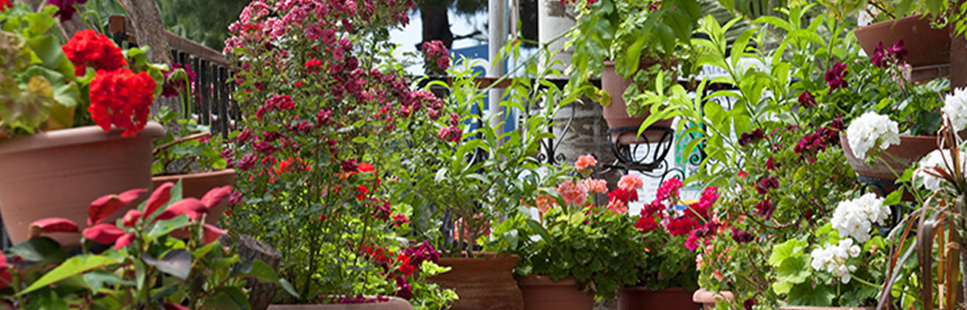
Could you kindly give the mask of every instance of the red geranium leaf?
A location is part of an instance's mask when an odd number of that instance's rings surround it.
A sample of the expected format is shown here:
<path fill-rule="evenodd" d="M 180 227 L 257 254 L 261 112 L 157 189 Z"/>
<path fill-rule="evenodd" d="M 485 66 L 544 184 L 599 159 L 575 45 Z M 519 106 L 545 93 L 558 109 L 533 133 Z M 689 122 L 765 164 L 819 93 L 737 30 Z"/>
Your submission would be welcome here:
<path fill-rule="evenodd" d="M 206 245 L 211 243 L 217 240 L 227 232 L 213 225 L 205 224 L 203 227 L 203 241 Z"/>
<path fill-rule="evenodd" d="M 155 218 L 154 221 L 161 220 L 168 220 L 183 214 L 187 214 L 191 221 L 197 221 L 203 214 L 207 213 L 208 208 L 199 200 L 194 198 L 188 198 L 174 203 L 170 205 Z"/>
<path fill-rule="evenodd" d="M 29 227 L 29 238 L 39 237 L 42 233 L 65 232 L 69 233 L 74 232 L 80 232 L 77 224 L 70 220 L 61 218 L 47 218 L 33 222 Z"/>
<path fill-rule="evenodd" d="M 93 240 L 101 244 L 110 244 L 116 241 L 126 233 L 121 229 L 112 224 L 99 224 L 83 230 L 83 236 L 87 239 Z"/>
<path fill-rule="evenodd" d="M 133 209 L 132 210 L 128 210 L 128 211 L 122 218 L 122 224 L 126 227 L 134 227 L 138 220 L 139 219 L 141 218 L 142 214 L 140 211 Z"/>
<path fill-rule="evenodd" d="M 150 197 L 147 202 L 144 215 L 151 216 L 157 210 L 164 205 L 170 200 L 171 196 L 171 188 L 175 185 L 171 182 L 167 182 L 155 189 L 155 190 Z"/>
<path fill-rule="evenodd" d="M 136 236 L 132 233 L 127 233 L 122 236 L 116 240 L 114 247 L 115 250 L 119 250 L 125 247 L 134 241 L 135 237 Z"/>
<path fill-rule="evenodd" d="M 210 190 L 205 196 L 201 198 L 201 202 L 208 208 L 211 208 L 216 206 L 224 201 L 229 198 L 232 193 L 232 186 L 224 186 L 222 187 L 218 187 Z"/>
<path fill-rule="evenodd" d="M 100 222 L 118 210 L 136 200 L 138 196 L 146 190 L 142 189 L 136 189 L 134 190 L 130 190 L 119 195 L 105 195 L 92 202 L 89 208 L 89 212 L 88 225 L 91 226 Z"/>
<path fill-rule="evenodd" d="M 1 252 L 0 254 L 0 270 L 5 270 L 10 268 L 11 266 L 8 262 L 7 258 Z"/>

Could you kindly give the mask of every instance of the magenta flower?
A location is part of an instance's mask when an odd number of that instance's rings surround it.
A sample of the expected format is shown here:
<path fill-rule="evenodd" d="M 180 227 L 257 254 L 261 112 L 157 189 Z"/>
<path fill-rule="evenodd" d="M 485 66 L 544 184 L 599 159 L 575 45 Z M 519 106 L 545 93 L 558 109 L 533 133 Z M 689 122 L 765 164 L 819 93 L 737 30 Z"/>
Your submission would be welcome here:
<path fill-rule="evenodd" d="M 89 0 L 48 0 L 46 3 L 58 7 L 58 12 L 54 14 L 60 18 L 61 22 L 65 22 L 71 20 L 74 14 L 76 13 L 75 4 L 80 5 L 84 5 Z"/>
<path fill-rule="evenodd" d="M 753 131 L 748 133 L 744 133 L 740 136 L 739 143 L 742 147 L 759 141 L 764 138 L 764 133 L 761 129 L 757 128 L 757 129 Z"/>
<path fill-rule="evenodd" d="M 881 68 L 887 68 L 887 57 L 886 52 L 881 41 L 876 47 L 871 60 L 874 66 Z"/>
<path fill-rule="evenodd" d="M 906 56 L 908 52 L 905 48 L 904 41 L 901 39 L 891 47 L 887 48 L 887 52 L 892 56 L 898 61 L 900 61 Z"/>
<path fill-rule="evenodd" d="M 762 179 L 761 179 L 759 183 L 756 187 L 757 192 L 764 195 L 770 190 L 778 188 L 780 184 L 779 180 L 774 177 L 767 177 Z"/>
<path fill-rule="evenodd" d="M 808 108 L 818 105 L 813 95 L 808 91 L 803 91 L 803 92 L 798 98 L 798 102 L 799 102 L 801 106 Z"/>

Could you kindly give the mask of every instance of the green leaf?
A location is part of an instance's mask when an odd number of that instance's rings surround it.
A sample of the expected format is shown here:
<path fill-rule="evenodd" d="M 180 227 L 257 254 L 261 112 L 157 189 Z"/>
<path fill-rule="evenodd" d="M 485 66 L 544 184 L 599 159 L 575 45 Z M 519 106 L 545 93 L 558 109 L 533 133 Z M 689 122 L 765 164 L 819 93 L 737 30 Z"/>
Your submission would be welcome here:
<path fill-rule="evenodd" d="M 809 277 L 811 275 L 812 269 L 809 263 L 809 256 L 790 257 L 783 260 L 781 264 L 776 269 L 776 279 L 782 282 L 788 282 L 794 284 L 804 283 Z"/>
<path fill-rule="evenodd" d="M 280 278 L 279 281 L 280 286 L 288 293 L 292 296 L 296 298 L 299 298 L 300 296 L 296 291 L 293 286 L 290 282 L 283 278 Z"/>
<path fill-rule="evenodd" d="M 111 272 L 99 270 L 96 270 L 82 275 L 83 280 L 87 283 L 92 292 L 96 293 L 102 289 L 106 285 L 111 285 L 134 286 L 136 282 L 122 280 L 119 276 Z"/>
<path fill-rule="evenodd" d="M 256 279 L 261 282 L 266 283 L 274 283 L 280 281 L 274 269 L 262 260 L 254 260 L 253 262 L 245 264 L 236 264 L 233 269 L 233 274 L 240 276 L 248 277 Z"/>
<path fill-rule="evenodd" d="M 539 234 L 543 239 L 544 240 L 551 240 L 553 239 L 546 229 L 538 222 L 532 219 L 528 218 L 526 221 L 527 225 L 533 230 Z"/>
<path fill-rule="evenodd" d="M 181 215 L 171 219 L 158 221 L 152 224 L 148 231 L 147 237 L 149 241 L 156 239 L 160 237 L 168 234 L 173 231 L 189 225 L 189 219 L 187 215 Z M 174 194 L 174 188 L 171 193 Z"/>
<path fill-rule="evenodd" d="M 87 254 L 73 257 L 67 260 L 59 266 L 44 275 L 26 289 L 17 295 L 23 295 L 44 287 L 51 285 L 57 282 L 73 276 L 79 275 L 91 270 L 121 262 L 107 256 Z"/>
<path fill-rule="evenodd" d="M 204 301 L 204 308 L 211 309 L 251 309 L 246 294 L 238 287 L 232 287 L 224 286 L 217 289 L 214 294 Z"/>
<path fill-rule="evenodd" d="M 804 283 L 793 286 L 788 295 L 790 305 L 805 306 L 814 306 L 827 307 L 832 305 L 833 300 L 835 297 L 835 293 L 829 286 L 823 285 L 817 285 L 814 287 L 809 283 Z"/>
<path fill-rule="evenodd" d="M 159 260 L 147 255 L 143 259 L 146 264 L 156 267 L 159 270 L 165 273 L 176 277 L 183 280 L 187 280 L 191 270 L 193 258 L 190 252 L 184 249 L 178 249 L 170 251 Z"/>
<path fill-rule="evenodd" d="M 885 197 L 883 204 L 885 206 L 890 206 L 899 204 L 902 198 L 904 191 L 903 187 L 899 189 L 895 191 L 894 191 Z"/>
<path fill-rule="evenodd" d="M 7 256 L 17 256 L 27 261 L 34 262 L 43 262 L 58 263 L 63 261 L 68 258 L 67 254 L 57 242 L 52 239 L 45 237 L 33 238 L 17 244 L 6 250 Z"/>
<path fill-rule="evenodd" d="M 805 240 L 792 239 L 774 246 L 771 254 L 767 262 L 770 265 L 774 267 L 779 267 L 784 260 L 791 257 L 797 257 L 802 255 L 803 248 L 808 244 Z"/>

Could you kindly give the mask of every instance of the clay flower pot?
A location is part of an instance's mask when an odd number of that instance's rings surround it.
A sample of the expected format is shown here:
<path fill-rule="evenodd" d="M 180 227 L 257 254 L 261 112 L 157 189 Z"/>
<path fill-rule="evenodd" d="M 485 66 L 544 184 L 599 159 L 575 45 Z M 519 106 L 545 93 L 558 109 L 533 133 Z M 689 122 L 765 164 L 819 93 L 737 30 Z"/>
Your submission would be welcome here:
<path fill-rule="evenodd" d="M 877 44 L 881 42 L 884 47 L 889 47 L 902 39 L 908 52 L 904 60 L 914 67 L 936 65 L 950 63 L 950 33 L 948 28 L 940 29 L 933 29 L 930 25 L 930 19 L 921 14 L 893 20 L 881 22 L 855 29 L 854 34 L 867 55 L 873 55 Z"/>
<path fill-rule="evenodd" d="M 388 301 L 370 303 L 350 304 L 329 304 L 307 305 L 269 305 L 268 310 L 413 310 L 413 308 L 408 301 L 397 297 L 387 297 Z"/>
<path fill-rule="evenodd" d="M 618 289 L 618 310 L 656 309 L 673 310 L 701 310 L 701 305 L 692 301 L 694 292 L 681 288 L 668 288 L 660 290 L 649 290 L 643 287 L 623 287 Z"/>
<path fill-rule="evenodd" d="M 726 291 L 718 292 L 718 293 L 706 290 L 701 288 L 695 292 L 692 297 L 693 302 L 701 304 L 702 308 L 706 310 L 710 310 L 715 308 L 716 304 L 719 300 L 723 300 L 727 302 L 732 300 L 733 296 L 731 292 Z"/>
<path fill-rule="evenodd" d="M 608 125 L 609 129 L 626 128 L 633 130 L 636 134 L 639 127 L 650 114 L 646 113 L 643 115 L 633 116 L 629 116 L 627 110 L 627 106 L 622 96 L 632 82 L 623 78 L 615 72 L 615 63 L 611 61 L 604 61 L 605 66 L 602 74 L 601 81 L 602 89 L 609 94 L 611 101 L 609 105 L 603 107 L 603 116 Z M 659 141 L 664 133 L 662 132 L 643 132 L 644 138 L 640 138 L 633 134 L 622 134 L 618 132 L 612 132 L 611 137 L 612 141 L 617 144 L 637 144 L 644 143 L 646 139 L 651 143 L 655 143 Z M 669 119 L 656 122 L 652 126 L 671 128 L 674 119 Z"/>
<path fill-rule="evenodd" d="M 224 186 L 234 185 L 237 173 L 235 169 L 224 169 L 222 170 L 205 172 L 179 175 L 163 176 L 157 176 L 152 178 L 153 187 L 157 187 L 167 182 L 177 183 L 180 179 L 182 182 L 182 194 L 184 198 L 196 198 L 200 199 L 211 189 Z M 211 208 L 206 217 L 206 223 L 211 224 L 216 224 L 218 220 L 225 212 L 227 208 L 228 202 L 227 200 L 220 204 Z"/>
<path fill-rule="evenodd" d="M 517 281 L 523 296 L 525 310 L 591 310 L 594 306 L 594 296 L 579 289 L 578 284 L 573 278 L 568 278 L 557 281 L 552 281 L 549 277 L 537 275 L 532 275 L 522 278 L 518 278 Z"/>
<path fill-rule="evenodd" d="M 0 142 L 0 213 L 11 240 L 15 244 L 26 240 L 28 236 L 28 225 L 37 220 L 52 217 L 66 218 L 78 224 L 82 230 L 87 227 L 88 209 L 91 202 L 102 196 L 139 188 L 148 189 L 137 203 L 151 193 L 152 141 L 165 135 L 161 125 L 151 122 L 134 138 L 121 138 L 122 130 L 103 131 L 100 127 L 91 126 L 41 133 Z M 80 234 L 60 234 L 50 236 L 66 247 L 79 246 Z M 113 222 L 126 211 L 121 210 L 105 221 Z M 134 202 L 129 208 L 136 206 Z"/>
<path fill-rule="evenodd" d="M 868 165 L 865 161 L 855 157 L 849 145 L 847 136 L 843 130 L 840 134 L 841 146 L 849 164 L 859 176 L 891 181 L 897 180 L 891 169 L 898 174 L 902 174 L 906 169 L 937 148 L 937 143 L 936 136 L 918 136 L 900 135 L 900 145 L 892 145 L 882 153 L 874 165 Z"/>
<path fill-rule="evenodd" d="M 521 310 L 525 307 L 522 294 L 513 275 L 513 269 L 520 258 L 515 255 L 501 255 L 486 254 L 483 258 L 444 257 L 439 259 L 438 265 L 452 268 L 449 272 L 437 275 L 428 279 L 428 282 L 435 283 L 447 289 L 454 289 L 459 298 L 452 306 L 451 310 Z"/>

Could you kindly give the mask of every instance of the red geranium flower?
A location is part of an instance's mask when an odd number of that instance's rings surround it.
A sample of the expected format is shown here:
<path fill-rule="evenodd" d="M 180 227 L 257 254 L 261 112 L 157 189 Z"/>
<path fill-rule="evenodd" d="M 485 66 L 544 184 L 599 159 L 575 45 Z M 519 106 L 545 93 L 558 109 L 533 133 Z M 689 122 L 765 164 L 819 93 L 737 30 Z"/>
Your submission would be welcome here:
<path fill-rule="evenodd" d="M 13 5 L 10 0 L 0 0 L 0 12 L 2 12 L 9 8 Z"/>
<path fill-rule="evenodd" d="M 133 137 L 143 129 L 147 123 L 151 104 L 153 100 L 153 92 L 156 86 L 154 79 L 147 72 L 133 73 L 130 69 L 122 68 L 112 71 L 99 71 L 90 85 L 90 96 L 91 102 L 88 109 L 94 122 L 105 130 L 109 130 L 112 124 L 117 127 L 125 130 L 121 136 L 125 137 Z"/>
<path fill-rule="evenodd" d="M 75 65 L 75 76 L 81 76 L 85 75 L 87 66 L 99 71 L 100 70 L 112 71 L 127 65 L 126 61 L 120 48 L 115 45 L 109 38 L 92 30 L 83 30 L 76 33 L 62 48 L 66 56 Z M 152 84 L 151 91 L 154 87 Z"/>

